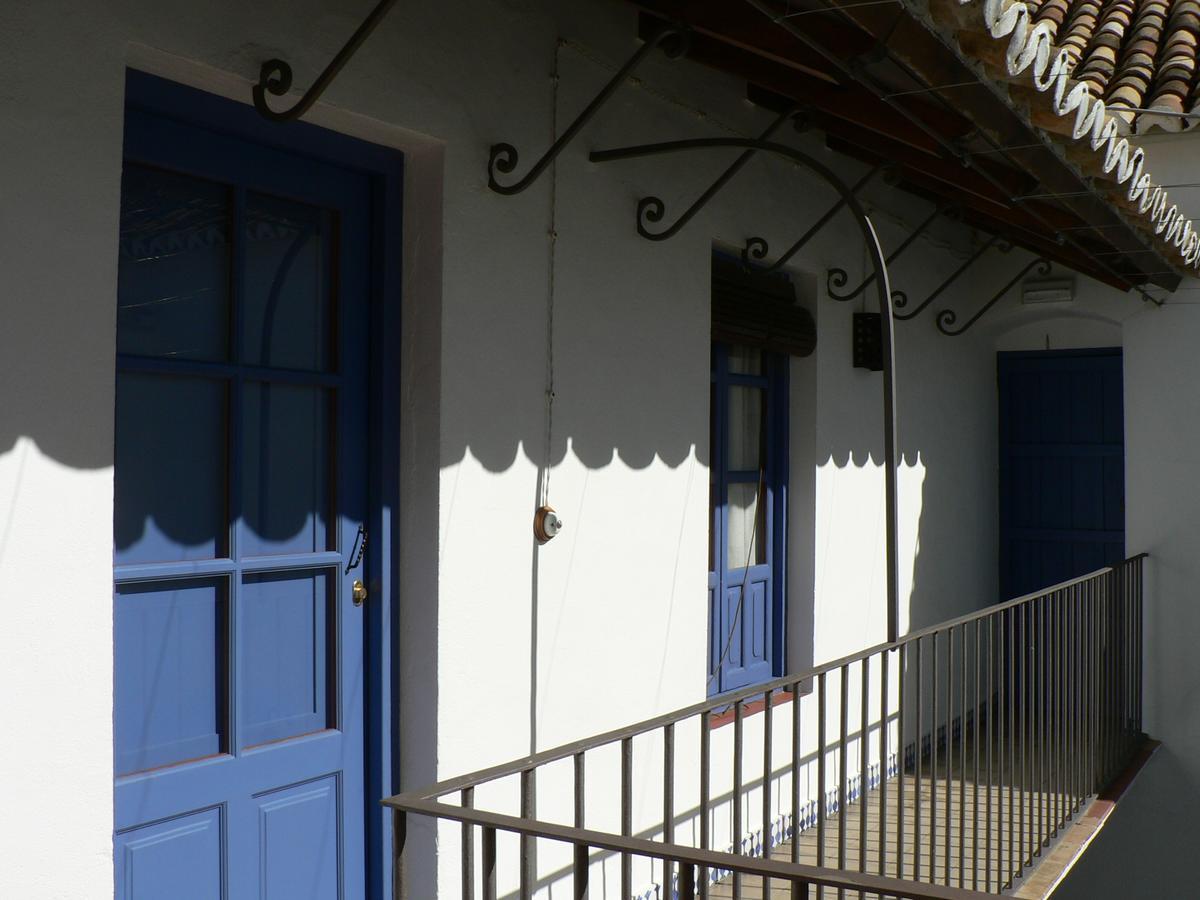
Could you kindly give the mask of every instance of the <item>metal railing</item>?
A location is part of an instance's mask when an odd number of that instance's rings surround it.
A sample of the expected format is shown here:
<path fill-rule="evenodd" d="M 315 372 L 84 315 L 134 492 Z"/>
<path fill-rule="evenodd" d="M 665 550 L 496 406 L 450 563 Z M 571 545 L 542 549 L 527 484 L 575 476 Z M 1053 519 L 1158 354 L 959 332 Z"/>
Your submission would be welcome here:
<path fill-rule="evenodd" d="M 790 898 L 868 896 L 918 900 L 963 900 L 1011 889 L 1087 801 L 1122 770 L 1142 739 L 1142 555 L 1085 576 L 925 629 L 810 670 L 382 801 L 394 814 L 395 893 L 398 900 L 417 900 L 405 877 L 410 815 L 459 823 L 462 898 L 513 896 L 524 899 L 548 884 L 571 885 L 571 897 L 634 897 L 633 862 L 670 898 L 742 897 L 751 878 L 754 896 L 772 897 L 771 887 L 790 886 Z M 641 804 L 635 833 L 635 743 L 639 750 L 640 799 L 648 781 L 661 788 L 661 815 Z M 567 843 L 569 861 L 559 868 L 538 864 L 535 844 Z M 585 780 L 588 759 L 606 754 L 601 789 Z M 811 830 L 816 836 L 815 861 L 802 859 L 801 837 Z M 779 700 L 792 699 L 788 727 L 776 728 Z M 771 845 L 791 837 L 787 859 L 770 858 Z M 498 854 L 498 833 L 516 849 L 512 863 Z M 586 798 L 612 799 L 613 810 L 588 810 Z M 514 811 L 504 812 L 501 785 L 509 780 Z M 548 808 L 539 817 L 538 776 Z M 689 729 L 699 746 L 678 740 Z M 758 832 L 746 846 L 748 819 Z M 493 802 L 476 803 L 485 791 Z"/>

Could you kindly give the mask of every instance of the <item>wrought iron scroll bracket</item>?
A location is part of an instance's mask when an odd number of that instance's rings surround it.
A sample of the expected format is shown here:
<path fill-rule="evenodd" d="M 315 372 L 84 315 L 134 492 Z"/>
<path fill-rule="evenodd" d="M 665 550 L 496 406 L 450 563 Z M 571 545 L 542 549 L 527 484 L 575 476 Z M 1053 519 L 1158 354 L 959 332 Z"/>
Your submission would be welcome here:
<path fill-rule="evenodd" d="M 917 316 L 969 269 L 992 247 L 998 245 L 1001 252 L 1009 252 L 1013 246 L 1003 241 L 997 236 L 993 235 L 982 245 L 946 279 L 926 297 L 923 301 L 910 311 L 904 313 L 898 312 L 894 313 L 895 318 L 902 321 L 911 319 Z M 894 303 L 896 309 L 904 309 L 908 303 L 907 295 L 902 292 L 896 292 Z"/>
<path fill-rule="evenodd" d="M 661 47 L 669 59 L 677 59 L 688 51 L 690 32 L 685 25 L 665 24 L 636 51 L 574 120 L 533 165 L 525 175 L 512 184 L 501 184 L 496 175 L 511 175 L 519 162 L 519 150 L 510 143 L 498 143 L 491 146 L 488 165 L 488 185 L 491 190 L 506 196 L 514 195 L 527 189 L 558 156 L 654 49 Z"/>
<path fill-rule="evenodd" d="M 843 204 L 850 209 L 867 247 L 876 276 L 875 283 L 881 320 L 883 359 L 883 391 L 886 525 L 885 533 L 888 641 L 894 641 L 898 636 L 899 610 L 897 486 L 897 441 L 894 326 L 887 266 L 873 225 L 855 194 L 855 189 L 847 185 L 827 166 L 804 152 L 783 144 L 746 138 L 733 137 L 682 140 L 632 146 L 592 152 L 589 159 L 595 163 L 671 154 L 693 150 L 727 148 L 767 152 L 792 161 L 816 175 L 837 191 Z"/>
<path fill-rule="evenodd" d="M 835 300 L 847 302 L 860 296 L 874 280 L 875 274 L 870 274 L 856 287 L 844 294 L 837 292 L 848 282 L 848 273 L 842 268 L 831 268 L 827 275 L 827 293 Z M 952 211 L 953 204 L 939 204 L 932 213 L 916 226 L 899 246 L 887 257 L 886 262 L 891 265 L 941 216 Z"/>
<path fill-rule="evenodd" d="M 1039 275 L 1045 276 L 1049 275 L 1052 269 L 1050 261 L 1044 258 L 1039 258 L 1030 262 L 1025 266 L 969 319 L 964 324 L 961 328 L 955 329 L 951 327 L 957 322 L 957 316 L 953 310 L 949 309 L 942 310 L 937 314 L 936 323 L 938 329 L 943 334 L 949 336 L 957 336 L 963 334 L 991 308 L 1003 298 L 1011 288 L 1017 284 L 1026 274 L 1037 266 Z"/>
<path fill-rule="evenodd" d="M 784 251 L 776 261 L 767 267 L 767 271 L 772 272 L 779 270 L 807 244 L 847 203 L 847 199 L 843 196 L 836 202 L 796 241 Z M 769 245 L 763 237 L 754 236 L 748 239 L 741 255 L 744 264 L 764 259 L 769 252 Z M 847 190 L 853 198 L 880 172 L 887 174 L 895 170 L 888 164 L 876 164 Z"/>
<path fill-rule="evenodd" d="M 311 108 L 395 4 L 396 0 L 381 0 L 301 98 L 286 110 L 272 110 L 268 104 L 266 95 L 283 96 L 290 91 L 293 80 L 293 70 L 286 61 L 276 58 L 265 61 L 260 68 L 259 79 L 252 89 L 253 105 L 263 117 L 273 121 L 286 121 L 299 118 Z"/>
<path fill-rule="evenodd" d="M 637 231 L 641 237 L 654 241 L 663 241 L 672 237 L 691 221 L 757 153 L 756 149 L 745 149 L 692 204 L 668 227 L 660 231 L 651 231 L 646 223 L 655 224 L 661 222 L 665 214 L 664 200 L 656 196 L 645 196 L 637 204 Z M 801 107 L 792 106 L 781 113 L 757 138 L 761 141 L 768 141 L 788 120 L 792 120 L 798 131 L 808 124 L 801 116 Z M 743 262 L 747 258 L 743 252 Z"/>

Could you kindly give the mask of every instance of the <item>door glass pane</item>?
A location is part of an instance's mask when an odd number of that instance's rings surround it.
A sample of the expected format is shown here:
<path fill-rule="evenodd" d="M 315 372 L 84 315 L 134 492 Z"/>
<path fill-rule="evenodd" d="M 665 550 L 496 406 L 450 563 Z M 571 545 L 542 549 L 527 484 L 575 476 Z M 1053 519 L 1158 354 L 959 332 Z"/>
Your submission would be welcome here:
<path fill-rule="evenodd" d="M 119 586 L 115 602 L 115 768 L 119 775 L 215 754 L 225 750 L 226 677 L 226 587 L 223 579 L 154 582 Z"/>
<path fill-rule="evenodd" d="M 741 386 L 731 386 L 729 390 L 727 471 L 757 471 L 762 464 L 763 436 L 763 405 L 765 392 L 761 388 Z"/>
<path fill-rule="evenodd" d="M 337 576 L 328 570 L 246 576 L 240 598 L 242 639 L 239 689 L 242 714 L 242 745 L 247 746 L 312 732 L 332 725 L 335 720 L 326 700 L 335 694 L 326 687 L 332 668 L 328 665 L 332 643 L 329 633 L 331 590 Z"/>
<path fill-rule="evenodd" d="M 199 379 L 123 373 L 117 377 L 115 471 L 115 559 L 118 564 L 209 558 L 226 555 L 226 442 L 227 390 L 224 383 Z"/>
<path fill-rule="evenodd" d="M 765 562 L 765 524 L 758 483 L 735 483 L 728 486 L 727 516 L 727 559 L 726 564 L 729 569 L 736 569 Z"/>
<path fill-rule="evenodd" d="M 728 355 L 728 364 L 730 373 L 736 374 L 757 375 L 762 375 L 762 349 L 740 345 L 730 345 Z"/>
<path fill-rule="evenodd" d="M 241 555 L 250 556 L 323 551 L 327 549 L 331 508 L 330 487 L 330 393 L 324 389 L 280 384 L 248 383 L 243 392 L 243 469 Z"/>
<path fill-rule="evenodd" d="M 242 361 L 247 364 L 289 369 L 327 371 L 331 366 L 329 310 L 330 306 L 330 267 L 328 256 L 332 233 L 329 213 L 317 208 L 251 192 L 246 199 L 245 299 Z"/>
<path fill-rule="evenodd" d="M 185 176 L 129 164 L 123 173 L 119 257 L 117 352 L 142 356 L 223 361 L 228 356 L 230 256 L 229 237 L 229 191 L 225 186 Z"/>

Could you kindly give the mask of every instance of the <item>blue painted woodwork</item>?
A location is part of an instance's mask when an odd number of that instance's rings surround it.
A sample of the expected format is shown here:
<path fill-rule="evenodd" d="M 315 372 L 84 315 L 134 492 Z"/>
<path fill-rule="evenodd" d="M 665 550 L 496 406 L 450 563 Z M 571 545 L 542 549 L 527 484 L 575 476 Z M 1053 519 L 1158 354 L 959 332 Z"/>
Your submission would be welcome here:
<path fill-rule="evenodd" d="M 786 537 L 788 357 L 715 342 L 712 353 L 710 496 L 709 647 L 708 695 L 715 695 L 783 675 Z M 743 514 L 757 496 L 757 518 Z"/>
<path fill-rule="evenodd" d="M 131 900 L 185 897 L 359 898 L 384 895 L 378 871 L 369 879 L 366 832 L 382 836 L 382 817 L 366 807 L 365 782 L 376 797 L 390 791 L 392 771 L 364 773 L 368 727 L 379 741 L 393 722 L 365 717 L 369 684 L 384 684 L 381 648 L 393 634 L 383 597 L 375 614 L 372 660 L 366 657 L 368 610 L 349 600 L 353 577 L 379 585 L 392 540 L 372 541 L 366 568 L 344 572 L 359 527 L 385 518 L 381 507 L 368 507 L 368 474 L 387 454 L 369 439 L 369 365 L 390 369 L 393 360 L 372 361 L 369 328 L 388 280 L 373 264 L 380 258 L 375 229 L 384 214 L 375 200 L 379 176 L 355 164 L 339 165 L 321 137 L 299 150 L 268 146 L 230 128 L 176 119 L 180 89 L 131 75 L 133 103 L 127 111 L 119 288 L 115 546 L 116 734 L 115 856 L 117 896 Z M 198 120 L 212 120 L 217 108 L 200 99 Z"/>
<path fill-rule="evenodd" d="M 1092 350 L 998 353 L 1000 436 L 1000 584 L 1002 600 L 1023 595 L 1124 559 L 1124 471 L 1122 355 L 1119 347 Z"/>
<path fill-rule="evenodd" d="M 221 859 L 223 835 L 222 810 L 217 806 L 178 816 L 117 833 L 115 840 L 115 897 L 120 900 L 148 897 L 175 900 L 221 900 L 225 896 Z"/>

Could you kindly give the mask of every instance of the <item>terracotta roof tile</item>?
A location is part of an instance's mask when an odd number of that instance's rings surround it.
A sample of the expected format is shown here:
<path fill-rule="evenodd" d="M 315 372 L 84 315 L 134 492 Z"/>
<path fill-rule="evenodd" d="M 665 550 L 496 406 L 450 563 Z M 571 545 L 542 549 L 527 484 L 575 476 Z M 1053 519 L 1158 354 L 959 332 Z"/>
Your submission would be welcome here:
<path fill-rule="evenodd" d="M 1143 109 L 1179 114 L 1200 110 L 1200 0 L 1024 0 L 1034 23 L 1045 23 L 1053 37 L 1055 48 L 1067 51 L 1074 66 L 1071 76 L 1085 83 L 1132 129 L 1142 133 L 1155 127 L 1176 131 L 1196 126 L 1200 121 L 1149 112 L 1134 112 Z"/>
<path fill-rule="evenodd" d="M 1183 265 L 1200 273 L 1200 231 L 1144 167 L 1145 159 L 1127 135 L 1157 127 L 1173 131 L 1200 126 L 1200 120 L 1178 115 L 1200 112 L 1200 0 L 931 0 L 932 15 L 957 35 L 960 51 L 975 59 L 996 78 L 1008 83 L 1009 96 L 1023 108 L 1031 123 L 1062 143 L 1069 158 L 1114 189 L 1113 201 L 1142 219 L 1160 247 L 1179 252 Z M 975 39 L 991 37 L 996 47 Z"/>

